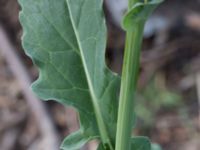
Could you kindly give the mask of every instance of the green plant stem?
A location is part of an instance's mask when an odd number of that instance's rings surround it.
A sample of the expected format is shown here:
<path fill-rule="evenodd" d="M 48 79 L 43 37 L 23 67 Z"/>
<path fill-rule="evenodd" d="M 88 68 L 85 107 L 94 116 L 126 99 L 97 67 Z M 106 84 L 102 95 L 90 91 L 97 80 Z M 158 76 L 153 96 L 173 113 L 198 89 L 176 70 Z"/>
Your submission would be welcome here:
<path fill-rule="evenodd" d="M 133 104 L 134 106 L 134 101 L 133 101 L 137 83 L 139 66 L 140 54 L 141 45 L 142 41 L 144 26 L 144 22 L 143 22 L 136 24 L 132 30 L 127 32 L 125 51 L 123 67 L 122 73 L 121 84 L 120 96 L 119 107 L 118 115 L 116 145 L 116 149 L 114 150 L 130 150 L 130 145 L 131 135 L 133 123 L 133 119 L 134 109 Z"/>

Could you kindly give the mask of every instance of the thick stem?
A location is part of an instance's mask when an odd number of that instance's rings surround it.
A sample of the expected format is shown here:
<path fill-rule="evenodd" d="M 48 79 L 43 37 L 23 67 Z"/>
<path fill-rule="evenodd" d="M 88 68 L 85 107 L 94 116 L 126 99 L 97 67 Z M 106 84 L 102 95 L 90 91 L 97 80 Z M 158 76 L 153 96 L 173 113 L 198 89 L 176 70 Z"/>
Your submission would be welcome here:
<path fill-rule="evenodd" d="M 116 149 L 114 150 L 130 150 L 130 144 L 133 122 L 134 106 L 133 108 L 134 101 L 133 101 L 137 83 L 139 66 L 139 62 L 141 45 L 143 34 L 144 24 L 143 22 L 137 24 L 132 31 L 127 31 L 126 43 L 124 59 L 122 75 L 121 84 L 120 96 L 119 107 L 118 115 L 117 130 L 116 145 Z"/>

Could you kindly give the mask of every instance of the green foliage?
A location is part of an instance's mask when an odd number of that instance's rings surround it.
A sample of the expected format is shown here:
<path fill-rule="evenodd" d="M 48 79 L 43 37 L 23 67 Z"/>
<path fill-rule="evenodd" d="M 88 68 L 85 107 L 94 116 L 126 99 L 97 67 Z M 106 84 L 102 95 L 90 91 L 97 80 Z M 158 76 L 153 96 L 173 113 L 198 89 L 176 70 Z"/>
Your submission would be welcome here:
<path fill-rule="evenodd" d="M 108 69 L 105 63 L 106 29 L 104 17 L 102 9 L 102 0 L 19 0 L 22 10 L 20 14 L 20 21 L 23 27 L 23 46 L 27 55 L 31 57 L 34 63 L 39 69 L 39 77 L 32 86 L 33 90 L 41 99 L 48 100 L 55 100 L 65 105 L 71 105 L 78 111 L 80 122 L 80 130 L 68 136 L 64 141 L 61 148 L 65 150 L 75 150 L 79 149 L 87 142 L 94 139 L 100 139 L 99 150 L 114 150 L 115 145 L 118 107 L 118 96 L 120 85 L 120 78 Z M 134 5 L 124 19 L 124 28 L 134 28 L 135 22 L 141 19 L 145 20 L 159 2 L 161 0 L 153 0 L 147 3 L 141 2 Z M 132 139 L 132 149 L 137 150 L 149 150 L 150 148 L 147 138 L 136 137 Z"/>
<path fill-rule="evenodd" d="M 114 142 L 115 136 L 118 103 L 117 100 L 117 94 L 119 87 L 119 78 L 110 71 L 106 66 L 104 60 L 106 40 L 106 30 L 104 18 L 102 14 L 102 0 L 61 0 L 57 1 L 53 0 L 19 0 L 23 10 L 20 14 L 20 20 L 24 31 L 23 46 L 27 54 L 32 58 L 34 62 L 39 68 L 40 72 L 39 79 L 34 83 L 32 87 L 35 93 L 41 98 L 47 100 L 56 100 L 61 103 L 73 106 L 76 108 L 80 115 L 80 122 L 81 126 L 79 131 L 71 135 L 65 139 L 62 148 L 70 150 L 79 148 L 89 140 L 100 137 L 101 132 L 99 128 L 102 128 L 101 123 L 102 119 L 106 126 L 106 131 L 111 141 Z"/>
<path fill-rule="evenodd" d="M 146 1 L 138 1 L 134 3 L 135 2 L 131 2 L 134 4 L 130 4 L 129 9 L 129 10 L 126 14 L 123 20 L 123 24 L 122 25 L 125 30 L 130 30 L 134 29 L 134 26 L 139 23 L 141 22 L 145 22 L 152 13 L 153 11 L 163 0 L 149 0 L 148 2 Z M 133 1 L 135 0 L 131 0 Z"/>

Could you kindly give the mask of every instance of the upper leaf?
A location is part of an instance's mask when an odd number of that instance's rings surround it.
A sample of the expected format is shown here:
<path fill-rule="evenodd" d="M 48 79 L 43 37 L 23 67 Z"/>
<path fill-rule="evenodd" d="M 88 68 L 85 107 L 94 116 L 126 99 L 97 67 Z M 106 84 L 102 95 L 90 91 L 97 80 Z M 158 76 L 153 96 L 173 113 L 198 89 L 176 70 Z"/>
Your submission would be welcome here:
<path fill-rule="evenodd" d="M 164 1 L 162 0 L 148 0 L 148 2 L 143 2 L 145 1 L 141 2 L 133 3 L 133 6 L 128 11 L 124 17 L 123 22 L 123 24 L 122 25 L 125 30 L 133 29 L 135 24 L 139 23 L 140 22 L 145 22 L 151 14 L 156 7 L 162 2 Z"/>
<path fill-rule="evenodd" d="M 115 75 L 106 67 L 105 60 L 106 32 L 104 17 L 102 11 L 102 0 L 19 0 L 22 10 L 20 14 L 20 21 L 23 27 L 24 32 L 23 39 L 23 46 L 26 52 L 32 59 L 39 68 L 39 78 L 32 86 L 35 93 L 41 98 L 47 100 L 55 100 L 64 104 L 70 105 L 76 108 L 80 115 L 80 130 L 66 138 L 62 146 L 63 149 L 72 150 L 78 149 L 89 140 L 100 137 L 99 126 L 97 120 L 98 115 L 102 116 L 104 122 L 106 126 L 106 130 L 112 143 L 115 143 L 115 134 L 117 118 L 118 98 L 117 92 L 119 88 L 119 78 Z"/>

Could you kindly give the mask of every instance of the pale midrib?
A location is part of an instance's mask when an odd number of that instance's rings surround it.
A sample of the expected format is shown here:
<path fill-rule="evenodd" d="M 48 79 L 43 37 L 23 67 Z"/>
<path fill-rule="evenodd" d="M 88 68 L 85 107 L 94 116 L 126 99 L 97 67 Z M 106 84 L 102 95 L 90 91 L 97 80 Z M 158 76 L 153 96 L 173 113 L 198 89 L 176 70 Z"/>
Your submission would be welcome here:
<path fill-rule="evenodd" d="M 83 65 L 84 70 L 86 75 L 86 77 L 90 91 L 90 92 L 92 99 L 93 104 L 95 113 L 100 134 L 103 141 L 102 141 L 105 145 L 109 140 L 109 139 L 106 128 L 101 111 L 98 105 L 98 100 L 95 94 L 94 88 L 93 86 L 89 72 L 87 68 L 87 66 L 84 55 L 82 47 L 80 41 L 79 35 L 76 28 L 75 23 L 73 19 L 71 8 L 70 9 L 68 0 L 66 0 L 66 2 L 68 9 L 70 18 L 75 35 L 77 39 L 78 49 L 79 47 L 80 53 L 82 55 L 80 55 Z"/>

